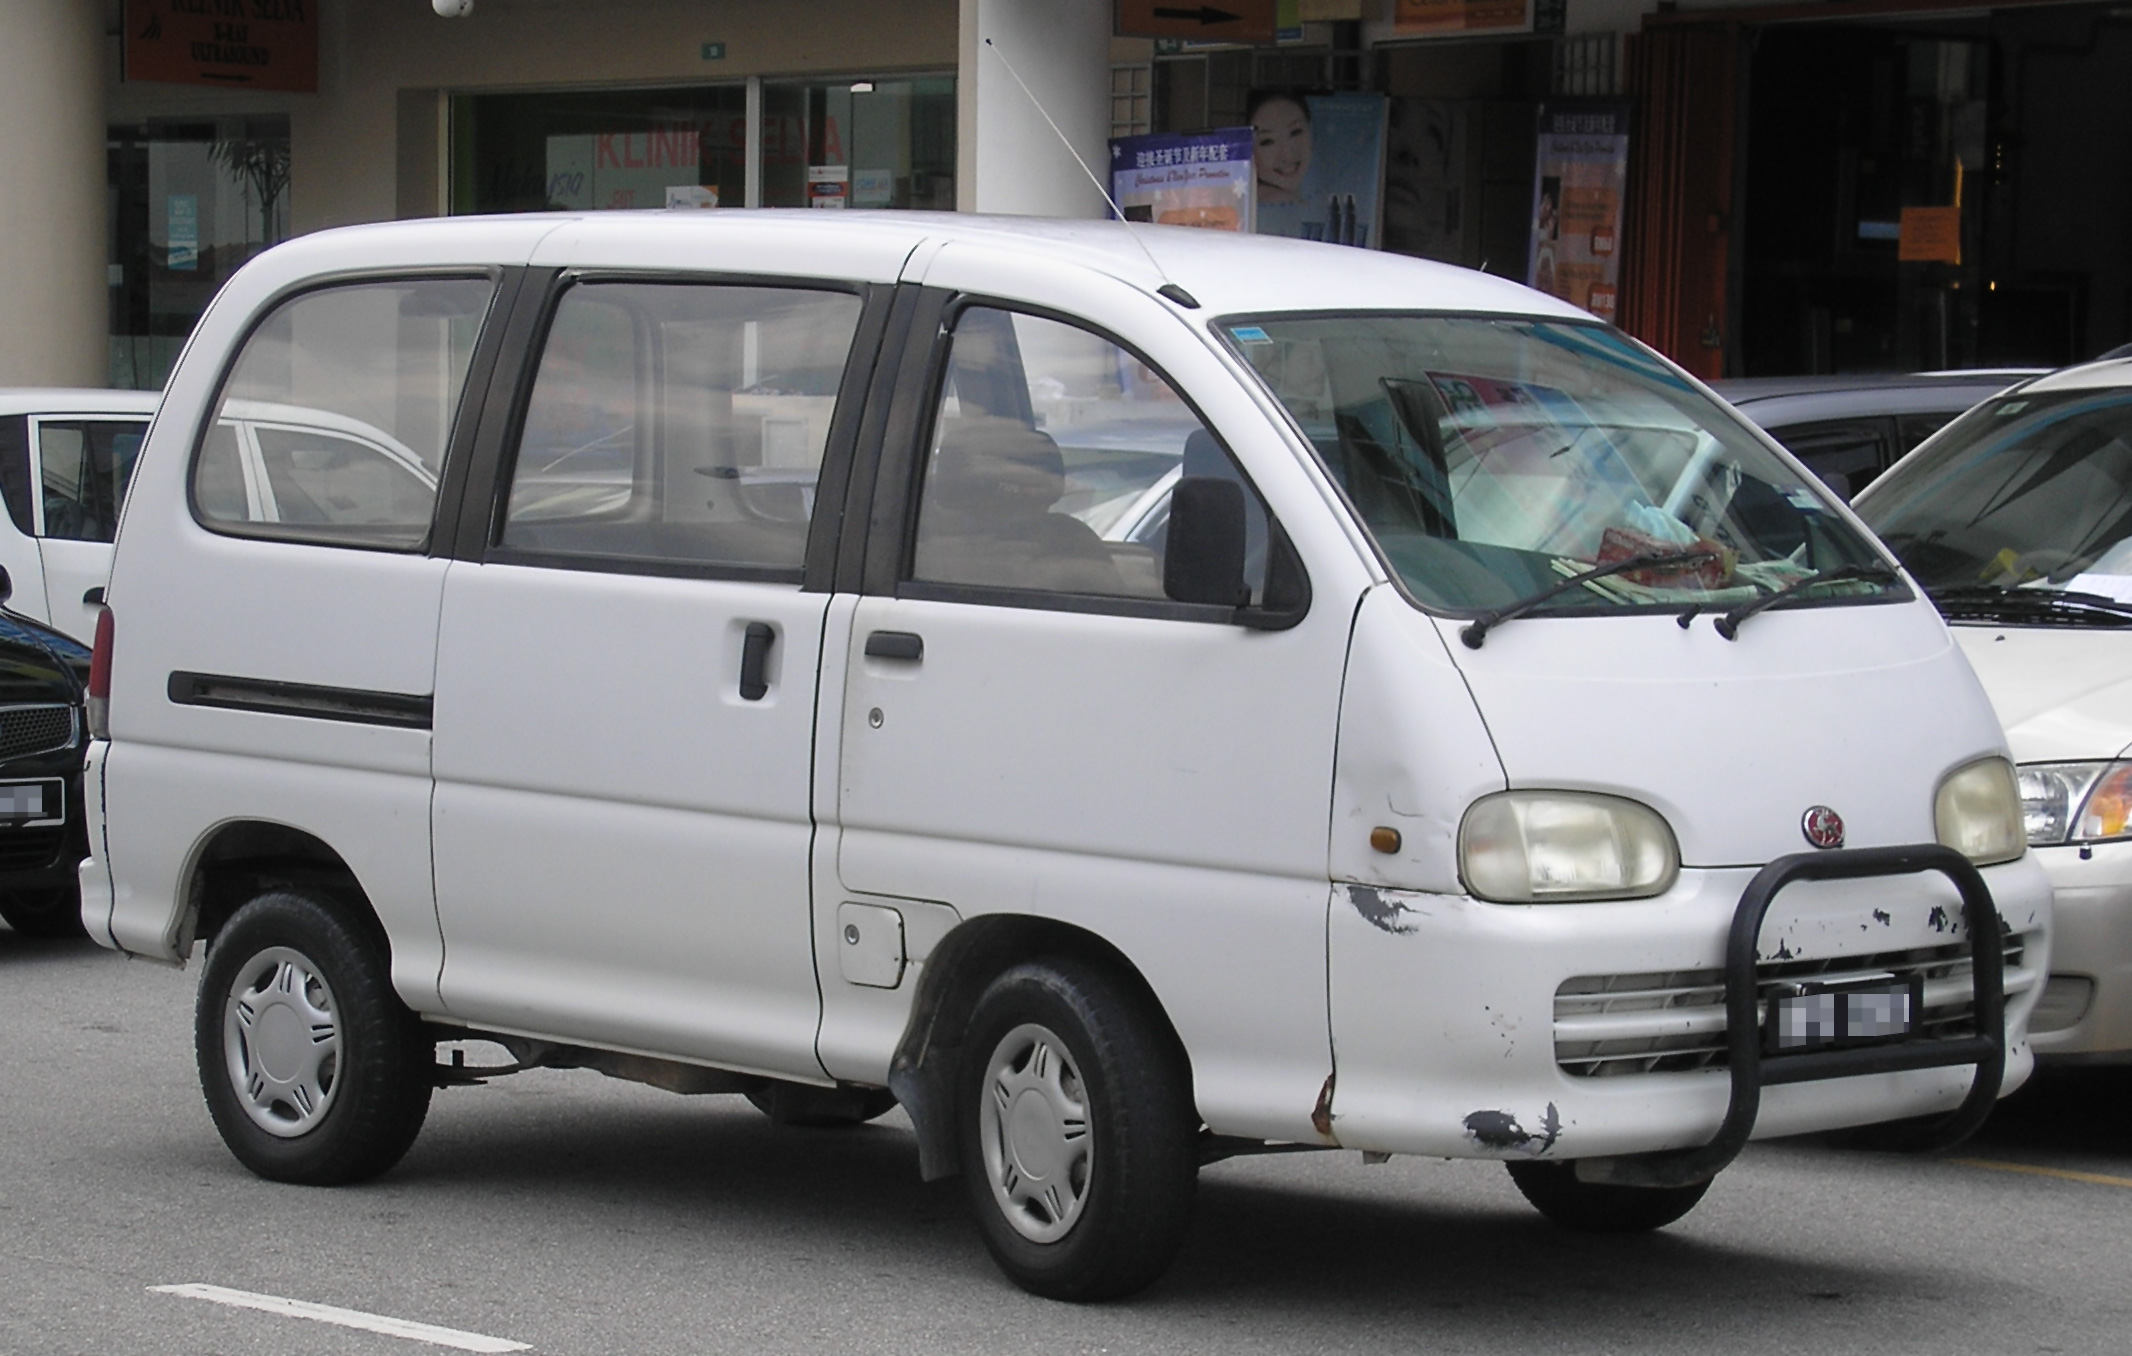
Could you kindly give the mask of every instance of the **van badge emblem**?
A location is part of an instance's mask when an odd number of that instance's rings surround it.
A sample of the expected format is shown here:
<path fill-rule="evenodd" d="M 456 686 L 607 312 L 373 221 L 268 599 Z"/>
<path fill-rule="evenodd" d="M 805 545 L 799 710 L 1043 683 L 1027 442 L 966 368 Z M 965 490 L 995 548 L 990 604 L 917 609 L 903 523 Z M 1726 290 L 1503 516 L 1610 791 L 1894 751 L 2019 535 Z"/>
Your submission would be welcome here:
<path fill-rule="evenodd" d="M 1806 810 L 1802 818 L 1801 827 L 1806 840 L 1814 847 L 1820 849 L 1833 849 L 1842 847 L 1845 840 L 1845 827 L 1840 815 L 1831 808 L 1823 805 L 1815 805 Z"/>

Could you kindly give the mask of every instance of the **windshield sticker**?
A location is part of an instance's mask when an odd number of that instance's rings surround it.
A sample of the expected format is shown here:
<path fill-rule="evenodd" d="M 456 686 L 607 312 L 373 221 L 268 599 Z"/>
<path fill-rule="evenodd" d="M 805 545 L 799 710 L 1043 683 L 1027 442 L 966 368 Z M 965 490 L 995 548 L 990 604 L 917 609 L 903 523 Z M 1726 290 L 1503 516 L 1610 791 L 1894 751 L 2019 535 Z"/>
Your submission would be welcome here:
<path fill-rule="evenodd" d="M 1257 326 L 1242 326 L 1232 329 L 1231 333 L 1240 343 L 1265 344 L 1273 342 L 1265 330 Z"/>

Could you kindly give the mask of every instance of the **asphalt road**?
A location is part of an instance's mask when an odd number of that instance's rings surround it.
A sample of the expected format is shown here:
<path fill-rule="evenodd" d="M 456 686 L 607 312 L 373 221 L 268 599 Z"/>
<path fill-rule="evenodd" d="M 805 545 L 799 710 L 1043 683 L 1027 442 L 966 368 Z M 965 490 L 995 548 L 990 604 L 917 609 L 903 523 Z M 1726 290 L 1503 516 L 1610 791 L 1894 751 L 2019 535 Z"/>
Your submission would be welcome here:
<path fill-rule="evenodd" d="M 1494 1165 L 1407 1160 L 1365 1167 L 1353 1153 L 1233 1160 L 1205 1170 L 1193 1236 L 1175 1272 L 1137 1301 L 1083 1309 L 1027 1298 L 996 1274 L 967 1219 L 959 1183 L 921 1184 L 901 1113 L 857 1132 L 776 1129 L 736 1097 L 685 1098 L 580 1072 L 545 1072 L 439 1093 L 423 1136 L 399 1168 L 373 1185 L 324 1191 L 267 1184 L 239 1169 L 215 1137 L 195 1087 L 188 1031 L 195 974 L 120 959 L 87 945 L 29 942 L 0 929 L 0 1353 L 348 1353 L 405 1356 L 446 1347 L 154 1290 L 208 1284 L 525 1343 L 539 1353 L 907 1353 L 1374 1352 L 1636 1353 L 2125 1352 L 2132 1339 L 2132 1070 L 2046 1076 L 2005 1106 L 1980 1140 L 1942 1158 L 1913 1158 L 1797 1142 L 1754 1146 L 1683 1223 L 1647 1239 L 1591 1240 L 1560 1232 L 1533 1214 Z"/>

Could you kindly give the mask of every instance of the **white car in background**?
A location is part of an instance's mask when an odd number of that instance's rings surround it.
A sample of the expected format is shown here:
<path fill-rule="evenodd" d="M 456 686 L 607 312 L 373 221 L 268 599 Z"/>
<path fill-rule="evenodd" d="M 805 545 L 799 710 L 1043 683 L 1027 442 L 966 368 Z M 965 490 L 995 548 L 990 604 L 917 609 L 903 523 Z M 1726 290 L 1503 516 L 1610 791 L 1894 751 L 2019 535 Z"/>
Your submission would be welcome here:
<path fill-rule="evenodd" d="M 82 643 L 90 643 L 110 566 L 112 541 L 134 459 L 159 400 L 159 393 L 92 389 L 0 389 L 0 494 L 7 510 L 0 518 L 0 560 L 14 586 L 7 605 L 15 612 L 50 625 Z"/>
<path fill-rule="evenodd" d="M 2028 839 L 2055 885 L 2058 934 L 2046 987 L 2031 1017 L 2030 1035 L 2038 1055 L 2132 1062 L 2132 357 L 2074 367 L 2024 382 L 1977 406 L 1905 458 L 1858 497 L 1856 508 L 1937 602 L 1996 708 L 2017 762 Z"/>
<path fill-rule="evenodd" d="M 160 393 L 86 389 L 0 389 L 0 495 L 7 511 L 0 518 L 0 563 L 14 586 L 8 607 L 86 644 L 91 644 L 111 565 L 112 544 L 134 463 Z M 315 523 L 337 512 L 326 501 L 356 498 L 388 506 L 403 500 L 427 504 L 435 495 L 436 477 L 412 451 L 370 423 L 331 411 L 233 399 L 208 439 L 201 493 L 232 495 L 269 534 L 273 523 Z"/>

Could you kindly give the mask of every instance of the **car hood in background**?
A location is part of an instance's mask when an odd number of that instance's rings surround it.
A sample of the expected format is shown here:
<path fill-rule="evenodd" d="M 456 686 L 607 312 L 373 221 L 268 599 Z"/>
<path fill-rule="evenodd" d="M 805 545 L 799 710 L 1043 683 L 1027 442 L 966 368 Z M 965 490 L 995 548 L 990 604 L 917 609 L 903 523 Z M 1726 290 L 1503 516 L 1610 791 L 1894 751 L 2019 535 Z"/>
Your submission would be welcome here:
<path fill-rule="evenodd" d="M 2017 762 L 2099 760 L 2118 756 L 2132 741 L 2132 629 L 1956 625 L 1951 628 L 1995 707 Z"/>
<path fill-rule="evenodd" d="M 77 700 L 86 683 L 91 651 L 55 630 L 11 613 L 0 612 L 0 704 Z"/>

